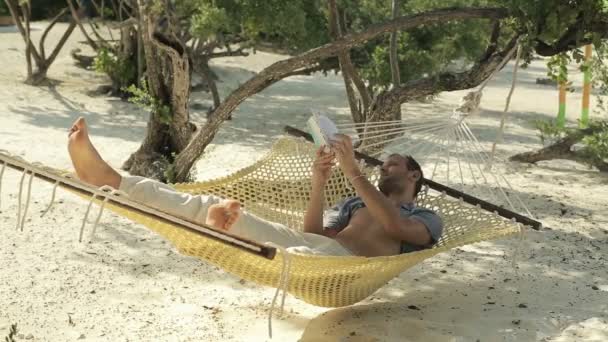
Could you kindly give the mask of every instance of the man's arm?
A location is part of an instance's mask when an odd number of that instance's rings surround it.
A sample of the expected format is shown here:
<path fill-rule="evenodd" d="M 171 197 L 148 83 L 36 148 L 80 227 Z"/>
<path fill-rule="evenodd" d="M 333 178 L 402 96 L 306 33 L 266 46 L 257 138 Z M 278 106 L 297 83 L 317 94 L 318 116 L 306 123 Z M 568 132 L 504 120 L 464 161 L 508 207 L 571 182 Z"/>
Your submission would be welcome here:
<path fill-rule="evenodd" d="M 323 235 L 323 218 L 324 196 L 324 183 L 320 184 L 314 181 L 313 182 L 311 192 L 310 200 L 308 204 L 306 212 L 304 216 L 303 229 L 305 232 Z"/>
<path fill-rule="evenodd" d="M 311 195 L 304 218 L 303 229 L 305 232 L 324 235 L 323 223 L 324 193 L 324 188 L 328 178 L 331 174 L 331 169 L 334 164 L 334 157 L 333 153 L 324 153 L 324 146 L 322 146 L 317 150 L 316 157 L 313 166 Z"/>
<path fill-rule="evenodd" d="M 373 217 L 380 222 L 386 233 L 393 238 L 412 244 L 422 246 L 428 245 L 432 242 L 432 238 L 428 230 L 424 224 L 418 221 L 407 218 L 402 218 L 399 210 L 393 203 L 370 183 L 361 173 L 354 157 L 354 152 L 350 138 L 343 135 L 336 135 L 337 139 L 336 144 L 332 145 L 335 149 L 336 156 L 340 162 L 340 167 L 353 186 Z"/>
<path fill-rule="evenodd" d="M 422 246 L 428 245 L 432 242 L 432 238 L 426 226 L 422 223 L 416 220 L 401 217 L 399 209 L 385 196 L 378 190 L 364 177 L 357 177 L 361 174 L 358 172 L 351 175 L 346 175 L 365 204 L 372 216 L 380 222 L 387 234 L 396 239 L 412 244 Z"/>

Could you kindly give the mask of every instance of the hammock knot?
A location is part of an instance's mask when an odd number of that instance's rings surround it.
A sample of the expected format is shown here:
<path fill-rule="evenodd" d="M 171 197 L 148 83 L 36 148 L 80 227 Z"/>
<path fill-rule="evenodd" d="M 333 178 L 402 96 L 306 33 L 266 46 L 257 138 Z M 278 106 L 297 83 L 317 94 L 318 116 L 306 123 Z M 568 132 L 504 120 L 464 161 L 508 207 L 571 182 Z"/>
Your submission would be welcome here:
<path fill-rule="evenodd" d="M 481 89 L 469 92 L 463 97 L 461 99 L 458 107 L 454 109 L 452 117 L 460 121 L 464 120 L 468 116 L 476 115 L 479 113 L 479 109 L 480 103 L 483 93 Z"/>

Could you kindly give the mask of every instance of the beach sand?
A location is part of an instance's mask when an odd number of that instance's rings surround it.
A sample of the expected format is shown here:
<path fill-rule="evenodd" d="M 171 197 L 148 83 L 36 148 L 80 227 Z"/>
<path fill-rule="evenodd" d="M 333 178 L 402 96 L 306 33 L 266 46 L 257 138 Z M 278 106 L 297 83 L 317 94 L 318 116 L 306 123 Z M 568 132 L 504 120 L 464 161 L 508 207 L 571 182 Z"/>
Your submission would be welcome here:
<path fill-rule="evenodd" d="M 432 258 L 408 270 L 358 305 L 333 309 L 315 307 L 288 296 L 283 317 L 273 319 L 274 341 L 608 341 L 608 176 L 576 163 L 558 160 L 531 165 L 497 162 L 532 212 L 548 227 L 539 231 L 527 230 L 523 242 L 516 238 L 473 244 Z M 92 243 L 78 243 L 78 234 L 87 202 L 60 190 L 55 206 L 44 218 L 39 216 L 49 203 L 53 186 L 35 180 L 24 232 L 15 230 L 20 174 L 8 170 L 3 176 L 0 215 L 0 339 L 7 335 L 11 324 L 18 324 L 18 340 L 47 341 L 268 341 L 267 318 L 274 290 L 244 281 L 200 260 L 180 255 L 168 242 L 141 226 L 106 211 Z M 106 160 L 117 169 L 139 146 L 145 134 L 147 113 L 116 98 L 88 96 L 86 92 L 108 81 L 104 76 L 76 67 L 68 52 L 76 46 L 90 53 L 77 29 L 49 71 L 54 86 L 34 87 L 23 84 L 26 71 L 23 40 L 13 27 L 0 27 L 0 149 L 56 168 L 71 169 L 66 144 L 69 125 L 82 115 L 89 121 L 92 140 Z M 349 119 L 343 82 L 339 75 L 314 75 L 288 78 L 244 102 L 234 113 L 234 120 L 225 123 L 198 163 L 196 173 L 198 180 L 217 177 L 247 166 L 265 154 L 287 124 L 304 129 L 311 109 L 322 109 L 338 120 Z M 555 87 L 536 85 L 534 79 L 545 76 L 544 61 L 536 61 L 520 72 L 507 121 L 504 143 L 499 145 L 498 159 L 542 146 L 532 121 L 555 117 L 558 93 Z M 485 142 L 493 141 L 510 83 L 513 65 L 508 65 L 486 88 L 479 116 L 469 122 Z M 286 57 L 262 52 L 247 57 L 214 59 L 212 67 L 220 78 L 219 89 L 223 96 L 267 65 Z M 440 94 L 433 102 L 404 104 L 403 113 L 428 113 L 451 110 L 466 92 Z M 580 112 L 582 75 L 574 71 L 571 76 L 578 91 L 568 95 L 568 119 L 575 122 Z M 192 102 L 210 106 L 210 94 L 193 93 Z M 205 110 L 191 110 L 192 120 L 199 125 L 205 122 Z M 66 26 L 60 23 L 47 40 L 54 42 Z M 34 23 L 33 37 L 37 39 L 46 23 Z"/>

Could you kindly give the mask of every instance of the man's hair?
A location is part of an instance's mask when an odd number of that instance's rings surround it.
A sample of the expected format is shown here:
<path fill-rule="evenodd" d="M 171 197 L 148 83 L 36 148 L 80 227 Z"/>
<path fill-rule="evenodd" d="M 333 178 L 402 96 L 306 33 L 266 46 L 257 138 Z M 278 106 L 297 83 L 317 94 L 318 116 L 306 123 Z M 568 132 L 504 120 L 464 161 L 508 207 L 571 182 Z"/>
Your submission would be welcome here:
<path fill-rule="evenodd" d="M 408 170 L 413 171 L 419 171 L 420 173 L 420 177 L 416 182 L 415 184 L 414 197 L 417 197 L 418 193 L 421 191 L 424 180 L 423 172 L 420 165 L 413 157 L 409 155 L 405 155 L 404 157 L 406 161 L 406 163 Z"/>
<path fill-rule="evenodd" d="M 396 153 L 392 155 L 397 155 L 401 157 L 405 160 L 406 166 L 409 171 L 416 171 L 420 172 L 420 178 L 416 181 L 415 186 L 414 193 L 414 197 L 417 197 L 418 193 L 421 191 L 423 183 L 424 183 L 423 178 L 424 180 L 423 172 L 419 163 L 410 155 L 404 155 Z"/>

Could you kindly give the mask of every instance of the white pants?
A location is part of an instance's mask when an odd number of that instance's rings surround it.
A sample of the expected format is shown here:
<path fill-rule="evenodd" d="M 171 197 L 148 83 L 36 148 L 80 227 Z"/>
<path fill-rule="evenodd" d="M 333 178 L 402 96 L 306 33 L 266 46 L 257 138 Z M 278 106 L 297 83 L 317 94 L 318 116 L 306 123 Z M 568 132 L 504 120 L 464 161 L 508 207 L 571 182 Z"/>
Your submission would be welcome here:
<path fill-rule="evenodd" d="M 261 243 L 270 242 L 283 246 L 289 251 L 297 253 L 344 256 L 353 254 L 335 240 L 321 235 L 301 232 L 290 229 L 283 225 L 262 219 L 252 214 L 242 211 L 236 223 L 231 227 L 230 232 L 235 234 Z M 207 212 L 209 206 L 220 202 L 221 198 L 214 196 L 199 195 L 195 196 L 179 192 L 167 185 L 147 178 L 135 176 L 123 176 L 121 182 L 119 190 L 123 191 L 133 200 L 167 213 L 182 217 L 198 223 L 205 223 Z"/>

